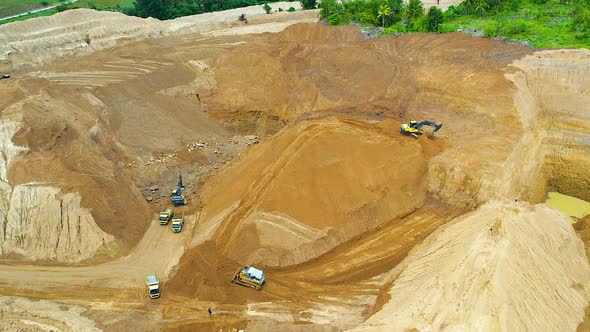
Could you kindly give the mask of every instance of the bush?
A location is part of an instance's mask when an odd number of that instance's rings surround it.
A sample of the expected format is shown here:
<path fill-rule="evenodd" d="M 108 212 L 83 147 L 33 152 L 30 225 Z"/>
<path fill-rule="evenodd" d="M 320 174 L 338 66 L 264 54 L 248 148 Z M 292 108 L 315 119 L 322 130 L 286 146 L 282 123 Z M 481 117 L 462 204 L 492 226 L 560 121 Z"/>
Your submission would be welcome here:
<path fill-rule="evenodd" d="M 41 6 L 45 6 L 44 7 L 48 5 L 49 4 L 47 0 L 41 0 L 40 2 Z"/>
<path fill-rule="evenodd" d="M 407 28 L 398 23 L 384 29 L 382 33 L 383 35 L 398 34 L 405 33 L 409 32 Z"/>
<path fill-rule="evenodd" d="M 427 16 L 427 30 L 430 32 L 437 32 L 438 30 L 439 25 L 443 22 L 443 12 L 438 8 L 434 6 L 432 6 L 429 10 Z"/>
<path fill-rule="evenodd" d="M 323 0 L 319 3 L 318 7 L 321 9 L 320 12 L 319 18 L 321 19 L 325 19 L 329 17 L 334 13 L 336 13 L 340 8 L 339 4 L 334 0 Z"/>
<path fill-rule="evenodd" d="M 499 27 L 498 22 L 494 21 L 489 21 L 491 22 L 487 22 L 481 26 L 483 30 L 483 35 L 488 38 L 493 38 L 498 36 L 499 31 Z"/>
<path fill-rule="evenodd" d="M 574 8 L 573 15 L 574 17 L 572 23 L 572 29 L 577 32 L 590 32 L 590 8 L 587 6 L 579 5 Z"/>
<path fill-rule="evenodd" d="M 426 32 L 427 30 L 427 17 L 423 15 L 423 16 L 414 19 L 409 21 L 407 24 L 407 29 L 411 32 Z"/>
<path fill-rule="evenodd" d="M 511 20 L 504 23 L 500 25 L 499 31 L 502 36 L 506 36 L 508 37 L 525 33 L 528 29 L 528 24 L 526 21 L 522 20 Z"/>
<path fill-rule="evenodd" d="M 278 8 L 278 11 L 281 12 L 284 10 L 282 8 Z"/>
<path fill-rule="evenodd" d="M 315 0 L 300 0 L 301 6 L 302 4 L 303 9 L 315 9 L 316 7 L 317 1 Z"/>
<path fill-rule="evenodd" d="M 456 30 L 456 26 L 453 24 L 445 23 L 441 23 L 438 28 L 440 33 L 448 33 L 455 32 Z"/>
<path fill-rule="evenodd" d="M 57 6 L 56 9 L 58 12 L 62 12 L 67 10 L 70 8 L 65 4 L 61 4 Z"/>
<path fill-rule="evenodd" d="M 88 8 L 96 10 L 97 8 L 93 0 L 88 0 L 87 4 Z"/>
<path fill-rule="evenodd" d="M 295 12 L 296 11 L 294 7 L 291 7 L 286 11 L 291 12 Z"/>
<path fill-rule="evenodd" d="M 444 20 L 450 20 L 454 19 L 457 15 L 461 15 L 460 14 L 457 10 L 457 8 L 453 5 L 452 5 L 447 8 L 448 9 L 443 13 Z"/>
<path fill-rule="evenodd" d="M 423 15 L 424 13 L 424 8 L 422 2 L 419 0 L 409 0 L 409 2 L 407 8 L 408 15 L 410 19 L 414 19 L 419 17 Z"/>
<path fill-rule="evenodd" d="M 263 7 L 264 11 L 265 9 L 266 14 L 270 14 L 272 9 L 268 4 L 269 3 L 265 3 Z"/>
<path fill-rule="evenodd" d="M 331 25 L 340 25 L 344 23 L 341 16 L 337 13 L 332 13 L 328 18 L 328 24 Z"/>
<path fill-rule="evenodd" d="M 137 12 L 135 8 L 136 7 L 128 6 L 124 6 L 126 7 L 121 7 L 120 12 L 121 12 L 126 15 L 131 16 L 137 16 Z"/>

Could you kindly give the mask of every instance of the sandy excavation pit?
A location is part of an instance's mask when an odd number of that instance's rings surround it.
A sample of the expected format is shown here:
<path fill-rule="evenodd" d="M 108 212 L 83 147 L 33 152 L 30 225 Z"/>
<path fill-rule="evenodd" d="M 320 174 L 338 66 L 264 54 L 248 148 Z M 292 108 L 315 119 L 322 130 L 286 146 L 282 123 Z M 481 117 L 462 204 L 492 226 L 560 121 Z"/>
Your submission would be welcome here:
<path fill-rule="evenodd" d="M 317 12 L 280 13 L 258 17 L 253 7 L 250 26 L 240 25 L 234 12 L 160 22 L 83 9 L 0 27 L 0 69 L 13 77 L 0 82 L 0 278 L 5 328 L 64 331 L 129 329 L 182 331 L 281 330 L 287 331 L 394 330 L 544 330 L 569 331 L 588 326 L 585 313 L 590 295 L 587 216 L 573 226 L 570 217 L 544 204 L 547 192 L 553 191 L 590 201 L 590 91 L 590 52 L 586 50 L 536 51 L 526 47 L 458 34 L 416 34 L 368 41 L 354 27 L 327 27 L 314 23 Z M 186 227 L 179 235 L 156 223 L 156 213 L 167 204 L 179 172 L 187 185 L 189 205 L 176 210 L 185 216 Z M 250 263 L 264 270 L 268 281 L 260 292 L 229 283 L 236 268 Z M 443 128 L 430 140 L 425 135 L 416 140 L 400 134 L 399 125 L 413 119 L 443 122 Z M 161 299 L 148 300 L 143 279 L 155 272 L 163 283 Z M 89 33 L 93 42 L 83 43 Z"/>

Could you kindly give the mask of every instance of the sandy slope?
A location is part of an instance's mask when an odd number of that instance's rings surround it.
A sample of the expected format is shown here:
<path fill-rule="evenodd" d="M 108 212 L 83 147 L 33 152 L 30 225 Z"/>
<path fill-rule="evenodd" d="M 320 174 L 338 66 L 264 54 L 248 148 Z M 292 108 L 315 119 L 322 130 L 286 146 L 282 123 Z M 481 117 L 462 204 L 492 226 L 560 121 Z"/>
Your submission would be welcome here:
<path fill-rule="evenodd" d="M 393 122 L 371 125 L 349 119 L 328 118 L 320 120 L 303 122 L 279 134 L 271 142 L 259 144 L 202 189 L 206 215 L 214 216 L 238 202 L 236 207 L 221 221 L 221 225 L 213 238 L 222 253 L 235 260 L 274 266 L 283 266 L 301 263 L 313 258 L 364 231 L 394 218 L 406 215 L 422 205 L 426 197 L 426 160 L 442 148 L 441 144 L 424 139 L 418 143 L 396 134 L 399 124 Z"/>
<path fill-rule="evenodd" d="M 355 330 L 359 331 L 404 330 L 415 328 L 422 331 L 438 331 L 442 330 L 469 331 L 475 330 L 492 331 L 523 331 L 528 330 L 573 331 L 582 320 L 585 307 L 589 301 L 590 270 L 582 242 L 577 237 L 566 216 L 542 204 L 531 206 L 526 203 L 516 203 L 509 201 L 491 201 L 474 212 L 461 217 L 441 228 L 408 256 L 401 273 L 392 286 L 389 303 Z"/>

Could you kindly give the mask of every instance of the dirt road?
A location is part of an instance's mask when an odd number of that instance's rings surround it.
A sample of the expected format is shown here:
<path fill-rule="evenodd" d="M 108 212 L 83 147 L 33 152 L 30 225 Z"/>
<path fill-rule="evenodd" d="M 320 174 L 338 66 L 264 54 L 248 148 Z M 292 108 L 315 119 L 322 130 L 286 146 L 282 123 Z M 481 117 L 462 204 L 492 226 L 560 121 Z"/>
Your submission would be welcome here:
<path fill-rule="evenodd" d="M 0 286 L 4 289 L 14 289 L 24 291 L 40 292 L 53 288 L 62 288 L 66 286 L 81 286 L 91 288 L 122 288 L 143 289 L 146 276 L 155 273 L 162 281 L 166 281 L 172 268 L 177 264 L 196 229 L 196 216 L 185 216 L 185 227 L 181 233 L 173 233 L 170 226 L 161 226 L 157 220 L 152 221 L 149 228 L 142 239 L 129 255 L 104 264 L 82 267 L 35 266 L 31 265 L 21 266 L 3 265 L 0 269 Z"/>

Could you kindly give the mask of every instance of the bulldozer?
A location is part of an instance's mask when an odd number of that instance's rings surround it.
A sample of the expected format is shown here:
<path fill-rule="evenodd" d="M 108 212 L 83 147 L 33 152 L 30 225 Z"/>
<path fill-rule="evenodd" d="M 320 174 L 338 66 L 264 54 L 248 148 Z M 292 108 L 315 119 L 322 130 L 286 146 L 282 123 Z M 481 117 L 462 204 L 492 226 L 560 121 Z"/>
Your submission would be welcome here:
<path fill-rule="evenodd" d="M 400 126 L 400 132 L 405 135 L 409 135 L 417 139 L 421 135 L 425 133 L 421 129 L 421 127 L 426 126 L 430 126 L 434 128 L 434 130 L 427 137 L 432 138 L 436 132 L 442 128 L 442 123 L 433 122 L 428 120 L 424 120 L 420 121 L 410 121 L 410 123 L 405 123 Z"/>
<path fill-rule="evenodd" d="M 263 271 L 250 266 L 245 266 L 238 269 L 234 275 L 232 282 L 246 287 L 250 287 L 255 289 L 260 290 L 265 282 L 265 277 Z"/>

